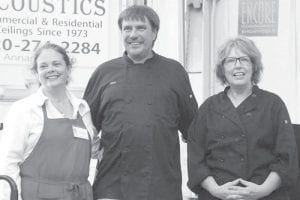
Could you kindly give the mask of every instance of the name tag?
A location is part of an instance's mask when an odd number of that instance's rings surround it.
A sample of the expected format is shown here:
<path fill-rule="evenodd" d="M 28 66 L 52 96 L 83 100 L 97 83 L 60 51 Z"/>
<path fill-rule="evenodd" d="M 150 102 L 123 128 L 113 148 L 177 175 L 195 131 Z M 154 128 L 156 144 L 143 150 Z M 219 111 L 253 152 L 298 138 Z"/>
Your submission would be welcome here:
<path fill-rule="evenodd" d="M 73 125 L 73 131 L 74 137 L 84 139 L 89 140 L 88 134 L 87 130 L 83 128 L 75 127 Z"/>

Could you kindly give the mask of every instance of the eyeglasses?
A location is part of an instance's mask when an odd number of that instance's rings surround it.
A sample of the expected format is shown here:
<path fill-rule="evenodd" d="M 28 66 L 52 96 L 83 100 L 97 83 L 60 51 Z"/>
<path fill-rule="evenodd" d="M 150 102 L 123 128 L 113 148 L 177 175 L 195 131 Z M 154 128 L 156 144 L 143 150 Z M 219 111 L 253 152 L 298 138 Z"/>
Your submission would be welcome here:
<path fill-rule="evenodd" d="M 243 56 L 241 57 L 228 57 L 224 59 L 224 64 L 228 65 L 232 65 L 232 66 L 237 64 L 237 61 L 241 62 L 239 63 L 245 65 L 249 65 L 251 62 L 250 58 L 247 56 Z"/>

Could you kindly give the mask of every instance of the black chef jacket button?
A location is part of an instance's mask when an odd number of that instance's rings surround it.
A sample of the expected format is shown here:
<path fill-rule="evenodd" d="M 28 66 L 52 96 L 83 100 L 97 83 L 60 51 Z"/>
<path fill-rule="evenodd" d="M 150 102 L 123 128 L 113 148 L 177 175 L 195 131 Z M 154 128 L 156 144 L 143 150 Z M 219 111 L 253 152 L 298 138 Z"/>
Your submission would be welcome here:
<path fill-rule="evenodd" d="M 128 176 L 129 175 L 129 171 L 127 170 L 125 170 L 123 174 L 124 176 Z"/>
<path fill-rule="evenodd" d="M 150 151 L 151 147 L 150 149 L 150 146 L 146 146 L 143 148 L 147 151 Z"/>
<path fill-rule="evenodd" d="M 145 177 L 148 176 L 149 172 L 143 172 L 143 176 Z"/>
<path fill-rule="evenodd" d="M 125 100 L 126 103 L 129 104 L 132 102 L 132 98 L 131 97 L 127 97 Z"/>

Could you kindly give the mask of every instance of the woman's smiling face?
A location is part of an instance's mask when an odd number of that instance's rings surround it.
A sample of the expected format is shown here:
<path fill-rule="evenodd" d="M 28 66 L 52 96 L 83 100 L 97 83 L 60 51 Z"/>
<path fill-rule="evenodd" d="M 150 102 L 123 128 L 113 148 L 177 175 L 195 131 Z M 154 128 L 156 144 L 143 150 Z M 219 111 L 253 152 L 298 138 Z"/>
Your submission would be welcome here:
<path fill-rule="evenodd" d="M 236 48 L 232 48 L 228 56 L 225 58 L 223 66 L 224 68 L 224 72 L 226 79 L 227 83 L 231 86 L 248 86 L 252 85 L 253 64 L 252 63 L 250 57 L 242 52 L 238 49 Z"/>
<path fill-rule="evenodd" d="M 37 65 L 37 69 L 38 77 L 40 82 L 45 88 L 50 89 L 63 86 L 64 87 L 66 86 L 70 74 L 70 70 L 69 66 L 67 66 L 63 58 L 63 55 L 56 51 L 52 49 L 44 49 L 40 54 L 36 61 Z"/>

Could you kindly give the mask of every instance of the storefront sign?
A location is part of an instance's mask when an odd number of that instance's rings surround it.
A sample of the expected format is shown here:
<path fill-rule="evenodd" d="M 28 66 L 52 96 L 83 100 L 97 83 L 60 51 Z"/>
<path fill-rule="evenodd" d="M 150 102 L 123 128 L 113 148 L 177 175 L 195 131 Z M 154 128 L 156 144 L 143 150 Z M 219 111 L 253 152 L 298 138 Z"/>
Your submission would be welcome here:
<path fill-rule="evenodd" d="M 276 36 L 278 33 L 278 11 L 279 5 L 278 0 L 239 0 L 239 11 L 238 32 L 240 35 L 251 36 Z"/>
<path fill-rule="evenodd" d="M 12 74 L 21 72 L 31 64 L 34 51 L 46 42 L 51 42 L 62 46 L 67 52 L 72 59 L 75 67 L 83 68 L 88 67 L 94 67 L 107 60 L 108 54 L 108 11 L 107 0 L 0 0 L 0 85 L 8 85 L 23 81 L 24 76 L 18 75 L 13 76 Z M 15 79 L 10 81 L 7 77 L 14 77 Z"/>

